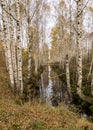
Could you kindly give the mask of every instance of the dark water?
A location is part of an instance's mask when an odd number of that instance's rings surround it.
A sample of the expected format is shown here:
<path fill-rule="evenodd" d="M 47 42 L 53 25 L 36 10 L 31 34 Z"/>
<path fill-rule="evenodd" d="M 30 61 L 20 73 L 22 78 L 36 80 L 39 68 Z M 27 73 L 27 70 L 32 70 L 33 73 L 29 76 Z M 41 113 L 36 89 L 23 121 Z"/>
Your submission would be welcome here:
<path fill-rule="evenodd" d="M 40 96 L 43 101 L 50 105 L 54 106 L 58 106 L 60 102 L 63 102 L 65 106 L 68 106 L 70 104 L 69 95 L 67 89 L 66 84 L 59 79 L 56 73 L 52 70 L 50 66 L 48 66 L 41 75 L 40 86 Z"/>

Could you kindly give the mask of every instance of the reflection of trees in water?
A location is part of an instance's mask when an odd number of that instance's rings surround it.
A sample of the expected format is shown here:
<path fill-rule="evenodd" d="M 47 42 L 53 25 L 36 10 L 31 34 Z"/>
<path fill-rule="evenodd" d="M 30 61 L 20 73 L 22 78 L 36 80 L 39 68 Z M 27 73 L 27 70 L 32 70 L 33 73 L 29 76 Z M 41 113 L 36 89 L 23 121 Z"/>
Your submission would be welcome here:
<path fill-rule="evenodd" d="M 69 96 L 67 90 L 66 84 L 63 82 L 58 78 L 56 73 L 52 71 L 51 72 L 51 77 L 56 76 L 56 77 L 51 79 L 53 84 L 52 90 L 53 89 L 52 97 L 51 101 L 52 99 L 52 103 L 55 107 L 56 106 L 61 102 L 65 102 L 64 103 L 68 104 L 69 100 Z"/>
<path fill-rule="evenodd" d="M 66 84 L 60 80 L 55 72 L 50 69 L 50 77 L 49 74 L 49 70 L 47 67 L 43 73 L 42 72 L 41 79 L 41 97 L 42 97 L 44 101 L 49 102 L 49 104 L 53 104 L 51 105 L 56 106 L 61 102 L 64 102 L 67 106 L 69 102 L 69 96 L 67 90 Z M 55 78 L 50 78 L 53 77 Z"/>
<path fill-rule="evenodd" d="M 43 101 L 46 102 L 47 94 L 47 87 L 49 83 L 48 72 L 48 68 L 46 66 L 46 68 L 41 75 L 40 88 L 40 96 Z"/>

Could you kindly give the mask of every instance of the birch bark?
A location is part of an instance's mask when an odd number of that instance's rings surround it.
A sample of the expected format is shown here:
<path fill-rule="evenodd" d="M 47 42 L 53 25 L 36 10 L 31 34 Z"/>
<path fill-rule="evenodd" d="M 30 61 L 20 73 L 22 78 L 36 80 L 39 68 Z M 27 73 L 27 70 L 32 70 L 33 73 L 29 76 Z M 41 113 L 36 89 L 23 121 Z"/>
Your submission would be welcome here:
<path fill-rule="evenodd" d="M 28 0 L 27 4 L 28 12 L 27 18 L 28 26 L 28 81 L 30 79 L 31 75 L 31 60 L 32 52 L 32 48 L 31 46 L 32 42 L 31 44 L 32 40 L 30 34 L 31 30 L 30 32 L 30 4 L 31 0 Z"/>
<path fill-rule="evenodd" d="M 23 85 L 22 72 L 22 50 L 21 37 L 20 32 L 21 34 L 20 25 L 20 4 L 19 0 L 16 0 L 16 9 L 17 23 L 17 58 L 18 72 L 18 88 L 17 88 L 20 94 L 21 93 L 22 95 L 23 91 Z"/>
<path fill-rule="evenodd" d="M 6 12 L 3 10 L 6 9 L 6 5 L 5 0 L 1 0 L 2 14 L 3 28 L 4 38 L 3 42 L 4 40 L 4 45 L 5 55 L 7 66 L 9 74 L 11 86 L 12 87 L 12 91 L 14 91 L 14 79 L 13 74 L 12 61 L 11 57 L 10 44 L 9 40 L 8 27 L 8 18 Z"/>
<path fill-rule="evenodd" d="M 68 53 L 66 56 L 66 76 L 67 84 L 67 88 L 70 99 L 71 102 L 72 100 L 71 87 L 70 82 L 70 75 L 69 66 L 69 62 Z"/>
<path fill-rule="evenodd" d="M 77 92 L 80 96 L 82 92 L 81 93 L 82 83 L 82 11 L 81 13 L 82 9 L 82 0 L 78 0 L 77 3 L 77 49 L 78 53 L 77 62 L 77 68 L 78 74 L 77 87 Z"/>
<path fill-rule="evenodd" d="M 17 67 L 16 54 L 16 44 L 14 38 L 14 21 L 12 17 L 10 17 L 10 37 L 11 41 L 10 39 L 11 44 L 11 48 L 12 60 L 13 69 L 14 81 L 14 85 L 16 91 L 17 83 Z M 13 13 L 12 4 L 12 0 L 9 0 L 9 13 L 12 14 Z"/>

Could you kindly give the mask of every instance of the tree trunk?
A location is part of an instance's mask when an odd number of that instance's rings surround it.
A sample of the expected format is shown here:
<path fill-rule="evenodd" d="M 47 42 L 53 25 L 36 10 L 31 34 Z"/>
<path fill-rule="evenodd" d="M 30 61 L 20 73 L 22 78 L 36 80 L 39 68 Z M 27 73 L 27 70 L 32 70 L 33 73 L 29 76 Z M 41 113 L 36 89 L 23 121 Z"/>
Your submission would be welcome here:
<path fill-rule="evenodd" d="M 7 66 L 9 72 L 11 87 L 12 87 L 12 91 L 14 91 L 14 78 L 13 74 L 12 61 L 11 56 L 10 45 L 8 31 L 8 18 L 6 12 L 3 10 L 6 9 L 6 5 L 5 7 L 6 4 L 4 0 L 1 0 L 1 5 L 2 3 L 1 7 L 2 5 L 2 17 L 3 25 L 4 39 L 4 45 L 5 55 Z"/>
<path fill-rule="evenodd" d="M 77 52 L 78 50 L 77 63 L 78 63 L 77 66 L 78 77 L 77 84 L 77 93 L 81 99 L 87 102 L 92 103 L 93 103 L 93 98 L 86 96 L 83 94 L 81 88 L 82 90 L 82 0 L 78 0 L 77 3 Z"/>
<path fill-rule="evenodd" d="M 93 58 L 92 58 L 91 65 L 90 65 L 90 69 L 89 70 L 88 76 L 87 79 L 89 79 L 89 76 L 91 75 L 92 72 L 92 69 L 93 67 L 92 66 L 93 66 Z M 93 56 L 92 56 L 93 57 Z"/>
<path fill-rule="evenodd" d="M 10 31 L 9 29 L 10 33 L 10 37 L 11 47 L 12 61 L 13 69 L 14 81 L 14 86 L 16 91 L 17 83 L 17 67 L 16 54 L 16 44 L 14 38 L 14 21 L 12 17 L 10 15 L 9 19 L 10 17 Z M 13 11 L 12 8 L 12 2 L 13 1 L 9 0 L 9 12 L 11 15 Z"/>
<path fill-rule="evenodd" d="M 93 70 L 92 72 L 92 76 L 91 87 L 91 93 L 93 97 Z"/>
<path fill-rule="evenodd" d="M 38 61 L 37 56 L 38 55 L 34 54 L 34 58 L 35 66 L 35 74 L 39 73 L 38 72 Z"/>
<path fill-rule="evenodd" d="M 69 66 L 69 62 L 68 53 L 66 56 L 66 75 L 67 87 L 68 92 L 70 99 L 71 102 L 72 100 L 71 87 L 70 82 L 70 75 Z"/>
<path fill-rule="evenodd" d="M 18 86 L 17 90 L 18 88 L 18 93 L 21 93 L 22 95 L 23 91 L 23 85 L 22 72 L 22 50 L 21 37 L 20 32 L 21 34 L 20 25 L 20 4 L 19 0 L 16 0 L 16 8 L 17 22 L 17 57 L 18 71 Z"/>
<path fill-rule="evenodd" d="M 32 51 L 32 38 L 30 32 L 31 34 L 31 32 L 30 28 L 31 30 L 30 25 L 30 2 L 32 1 L 28 0 L 27 4 L 28 10 L 27 23 L 28 21 L 28 81 L 31 77 L 31 65 Z"/>
<path fill-rule="evenodd" d="M 77 49 L 78 53 L 77 62 L 77 67 L 78 75 L 77 88 L 77 92 L 80 96 L 81 95 L 82 81 L 82 11 L 81 13 L 82 9 L 82 0 L 78 0 L 77 3 Z"/>

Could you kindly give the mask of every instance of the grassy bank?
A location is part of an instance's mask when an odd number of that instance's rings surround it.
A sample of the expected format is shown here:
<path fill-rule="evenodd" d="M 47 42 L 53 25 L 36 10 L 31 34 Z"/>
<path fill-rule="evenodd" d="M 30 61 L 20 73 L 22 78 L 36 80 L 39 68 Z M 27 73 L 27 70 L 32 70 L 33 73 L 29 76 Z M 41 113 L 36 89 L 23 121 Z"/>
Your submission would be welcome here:
<path fill-rule="evenodd" d="M 77 115 L 75 113 L 71 112 L 65 108 L 62 107 L 62 105 L 56 108 L 47 106 L 38 102 L 39 103 L 35 102 L 35 101 L 30 104 L 20 105 L 16 104 L 15 101 L 4 99 L 2 100 L 0 100 L 0 130 L 93 130 L 93 124 L 88 122 L 86 119 L 81 118 Z"/>

